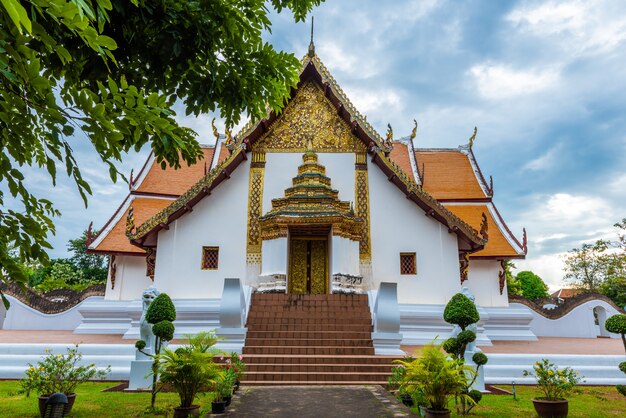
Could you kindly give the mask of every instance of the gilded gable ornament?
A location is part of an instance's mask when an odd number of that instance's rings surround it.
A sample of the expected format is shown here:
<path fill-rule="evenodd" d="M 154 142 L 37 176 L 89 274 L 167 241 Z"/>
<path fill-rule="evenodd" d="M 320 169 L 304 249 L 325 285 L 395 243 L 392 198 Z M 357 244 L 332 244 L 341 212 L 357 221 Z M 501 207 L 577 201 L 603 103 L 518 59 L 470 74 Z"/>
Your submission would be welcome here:
<path fill-rule="evenodd" d="M 270 152 L 305 152 L 309 141 L 314 152 L 365 152 L 365 147 L 351 132 L 350 128 L 343 119 L 339 117 L 335 108 L 325 96 L 322 90 L 313 82 L 306 82 L 298 90 L 295 96 L 286 106 L 281 116 L 270 126 L 269 130 L 253 147 L 255 151 Z"/>
<path fill-rule="evenodd" d="M 486 214 L 483 211 L 482 215 L 482 219 L 481 223 L 480 232 L 481 237 L 485 240 L 488 240 L 488 222 Z"/>

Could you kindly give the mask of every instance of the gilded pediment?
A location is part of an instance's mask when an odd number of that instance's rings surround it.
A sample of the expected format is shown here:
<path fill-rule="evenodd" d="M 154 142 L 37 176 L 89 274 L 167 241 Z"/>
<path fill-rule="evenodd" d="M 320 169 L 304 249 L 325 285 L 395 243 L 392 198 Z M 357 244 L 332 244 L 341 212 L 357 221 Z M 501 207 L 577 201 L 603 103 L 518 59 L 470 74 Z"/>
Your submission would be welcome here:
<path fill-rule="evenodd" d="M 288 103 L 283 112 L 263 136 L 253 147 L 254 151 L 271 152 L 304 152 L 307 148 L 308 141 L 310 141 L 314 152 L 362 152 L 366 150 L 362 142 L 351 133 L 350 128 L 339 116 L 335 108 L 315 82 L 307 81 L 298 89 L 294 98 Z"/>

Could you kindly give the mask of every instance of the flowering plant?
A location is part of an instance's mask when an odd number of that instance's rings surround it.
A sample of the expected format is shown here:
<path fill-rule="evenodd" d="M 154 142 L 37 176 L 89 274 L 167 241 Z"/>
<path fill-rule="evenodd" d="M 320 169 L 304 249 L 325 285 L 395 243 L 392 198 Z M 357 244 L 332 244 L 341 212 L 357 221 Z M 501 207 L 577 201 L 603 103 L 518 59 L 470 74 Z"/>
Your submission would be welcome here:
<path fill-rule="evenodd" d="M 236 381 L 240 380 L 245 373 L 246 365 L 243 360 L 243 355 L 239 356 L 236 352 L 232 352 L 230 356 L 225 362 L 226 366 L 226 369 L 232 369 L 236 377 Z"/>
<path fill-rule="evenodd" d="M 97 370 L 95 364 L 81 365 L 82 355 L 78 350 L 78 345 L 67 349 L 67 354 L 53 354 L 47 349 L 46 351 L 47 355 L 34 366 L 29 363 L 29 368 L 25 371 L 26 376 L 20 382 L 23 389 L 29 397 L 31 390 L 40 395 L 48 396 L 54 393 L 64 393 L 67 395 L 74 393 L 77 386 L 85 381 L 97 379 L 103 379 L 110 371 L 110 365 L 104 370 Z"/>
<path fill-rule="evenodd" d="M 543 359 L 540 361 L 535 362 L 533 366 L 534 372 L 525 370 L 523 372 L 523 376 L 530 376 L 535 378 L 538 386 L 545 396 L 543 399 L 552 401 L 564 399 L 581 380 L 579 373 L 568 367 L 560 370 L 552 363 L 547 359 Z"/>

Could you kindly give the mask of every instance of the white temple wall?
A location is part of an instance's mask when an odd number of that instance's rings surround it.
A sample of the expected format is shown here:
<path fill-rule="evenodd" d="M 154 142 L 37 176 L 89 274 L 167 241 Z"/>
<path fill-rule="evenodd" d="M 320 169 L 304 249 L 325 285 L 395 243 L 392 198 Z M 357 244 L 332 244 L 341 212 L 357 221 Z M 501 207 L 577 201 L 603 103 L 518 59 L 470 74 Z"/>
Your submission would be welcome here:
<path fill-rule="evenodd" d="M 288 239 L 285 237 L 262 241 L 262 276 L 277 274 L 287 274 L 288 246 Z"/>
<path fill-rule="evenodd" d="M 224 278 L 238 278 L 246 280 L 246 241 L 249 171 L 250 159 L 242 162 L 229 179 L 224 181 L 208 196 L 203 199 L 194 207 L 192 212 L 186 214 L 169 225 L 169 230 L 159 231 L 155 275 L 155 287 L 161 291 L 167 293 L 174 299 L 220 298 L 222 293 Z M 205 270 L 201 268 L 203 246 L 219 246 L 218 270 Z"/>
<path fill-rule="evenodd" d="M 500 262 L 496 260 L 470 260 L 468 278 L 464 284 L 476 298 L 476 303 L 481 306 L 498 307 L 504 307 L 508 306 L 508 301 L 506 283 L 501 296 L 499 289 L 499 273 L 501 270 Z"/>
<path fill-rule="evenodd" d="M 130 300 L 139 299 L 144 289 L 150 286 L 152 282 L 150 278 L 146 276 L 146 261 L 144 256 L 116 256 L 115 260 L 116 268 L 116 275 L 114 288 L 112 289 L 111 273 L 110 268 L 108 273 L 105 295 L 105 300 Z"/>
<path fill-rule="evenodd" d="M 456 234 L 448 232 L 447 228 L 437 221 L 424 215 L 423 210 L 407 198 L 397 187 L 390 183 L 382 171 L 368 160 L 372 259 L 373 285 L 377 290 L 380 282 L 398 282 L 398 302 L 402 304 L 444 304 L 461 289 L 458 255 L 458 240 Z M 400 275 L 400 252 L 416 252 L 417 275 Z"/>
<path fill-rule="evenodd" d="M 263 215 L 272 209 L 271 200 L 275 198 L 283 198 L 285 189 L 292 187 L 292 180 L 298 173 L 298 168 L 303 162 L 302 157 L 304 153 L 267 153 L 264 177 L 264 184 L 262 209 Z M 318 153 L 318 162 L 326 168 L 326 174 L 331 180 L 331 187 L 339 191 L 339 200 L 354 202 L 354 177 L 355 157 L 353 153 Z"/>
<path fill-rule="evenodd" d="M 331 275 L 339 273 L 352 275 L 356 276 L 359 275 L 359 243 L 343 237 L 336 236 L 332 236 L 331 245 L 331 255 L 330 259 L 331 267 Z"/>

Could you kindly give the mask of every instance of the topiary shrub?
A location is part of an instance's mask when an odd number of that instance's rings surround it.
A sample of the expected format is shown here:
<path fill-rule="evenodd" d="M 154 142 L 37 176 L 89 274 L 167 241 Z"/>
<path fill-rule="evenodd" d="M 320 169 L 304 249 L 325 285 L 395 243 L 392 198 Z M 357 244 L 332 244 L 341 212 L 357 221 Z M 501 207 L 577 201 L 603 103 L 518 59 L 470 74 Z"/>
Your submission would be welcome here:
<path fill-rule="evenodd" d="M 608 318 L 605 322 L 605 326 L 606 330 L 612 333 L 620 334 L 622 339 L 623 344 L 626 352 L 626 315 L 622 314 L 617 314 Z M 616 387 L 619 393 L 626 396 L 626 386 L 622 385 L 617 385 Z M 621 362 L 619 365 L 619 370 L 626 374 L 626 362 Z"/>
<path fill-rule="evenodd" d="M 152 331 L 155 337 L 155 350 L 154 355 L 145 353 L 153 358 L 152 371 L 152 386 L 151 409 L 154 410 L 157 392 L 158 392 L 156 383 L 158 378 L 158 369 L 159 357 L 163 341 L 171 341 L 174 337 L 175 327 L 173 322 L 176 318 L 176 309 L 170 297 L 164 293 L 160 293 L 150 304 L 146 312 L 146 321 L 152 325 Z M 136 342 L 135 347 L 141 351 L 146 347 L 145 341 L 140 340 Z"/>
<path fill-rule="evenodd" d="M 472 360 L 477 366 L 481 366 L 487 364 L 488 360 L 488 358 L 485 354 L 481 352 L 477 352 L 472 356 Z"/>
<path fill-rule="evenodd" d="M 171 321 L 167 320 L 163 320 L 151 326 L 154 334 L 154 335 L 164 341 L 169 341 L 173 339 L 175 329 L 174 325 Z"/>
<path fill-rule="evenodd" d="M 462 330 L 453 338 L 449 338 L 442 344 L 442 348 L 456 359 L 462 363 L 465 363 L 465 352 L 468 345 L 476 340 L 477 336 L 475 332 L 471 329 L 465 329 L 479 321 L 480 316 L 473 301 L 462 293 L 456 293 L 447 304 L 444 310 L 444 320 L 448 323 L 456 325 Z M 471 410 L 481 399 L 482 395 L 478 390 L 469 390 L 475 382 L 478 376 L 480 367 L 487 363 L 487 356 L 481 352 L 477 352 L 471 357 L 476 365 L 476 369 L 464 388 L 459 392 L 460 398 L 460 404 L 457 404 L 457 412 L 465 417 Z M 468 398 L 474 401 L 467 402 Z"/>
<path fill-rule="evenodd" d="M 151 324 L 155 324 L 164 321 L 168 321 L 173 322 L 176 318 L 176 310 L 174 305 L 169 296 L 165 293 L 161 293 L 151 302 L 146 313 L 146 321 Z"/>
<path fill-rule="evenodd" d="M 469 330 L 464 330 L 459 333 L 456 337 L 460 344 L 465 345 L 466 345 L 476 340 L 476 335 L 473 331 Z"/>
<path fill-rule="evenodd" d="M 444 320 L 448 323 L 458 325 L 463 331 L 469 325 L 479 321 L 480 317 L 475 305 L 468 297 L 460 293 L 458 293 L 453 296 L 444 309 Z"/>

